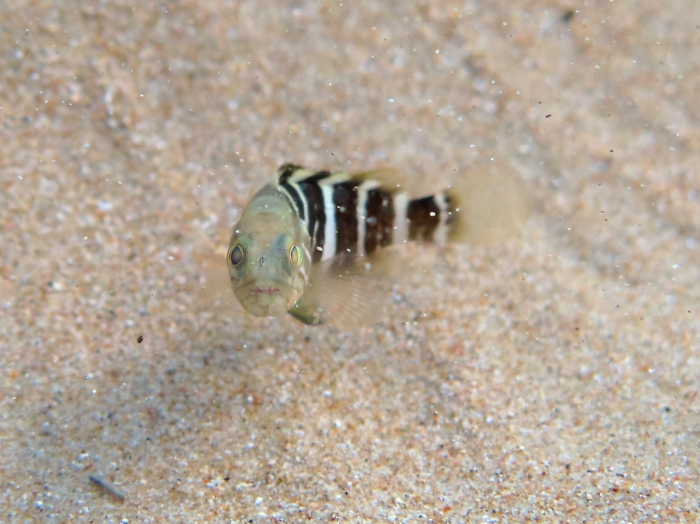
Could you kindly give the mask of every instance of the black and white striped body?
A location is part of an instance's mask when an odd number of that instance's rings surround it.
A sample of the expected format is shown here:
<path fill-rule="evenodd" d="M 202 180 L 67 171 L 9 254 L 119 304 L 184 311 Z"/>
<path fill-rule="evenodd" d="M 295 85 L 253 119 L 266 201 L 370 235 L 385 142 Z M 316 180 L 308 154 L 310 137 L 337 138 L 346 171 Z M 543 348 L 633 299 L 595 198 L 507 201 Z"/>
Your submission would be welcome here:
<path fill-rule="evenodd" d="M 373 254 L 378 248 L 410 241 L 422 241 L 444 243 L 449 240 L 451 227 L 456 220 L 457 210 L 453 207 L 454 203 L 447 191 L 412 200 L 398 188 L 385 187 L 380 180 L 372 180 L 371 176 L 323 171 L 315 172 L 290 164 L 284 164 L 277 172 L 277 184 L 293 204 L 299 218 L 305 223 L 310 239 L 309 254 L 314 264 L 342 255 L 364 256 Z"/>

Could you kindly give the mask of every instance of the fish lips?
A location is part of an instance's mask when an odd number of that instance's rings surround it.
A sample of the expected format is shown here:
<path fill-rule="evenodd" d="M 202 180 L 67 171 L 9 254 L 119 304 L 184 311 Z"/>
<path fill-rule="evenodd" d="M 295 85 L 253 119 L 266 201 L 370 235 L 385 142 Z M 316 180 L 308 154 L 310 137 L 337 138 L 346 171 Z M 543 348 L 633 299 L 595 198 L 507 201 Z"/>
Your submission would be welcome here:
<path fill-rule="evenodd" d="M 293 289 L 287 284 L 282 282 L 271 280 L 257 280 L 243 284 L 234 291 L 239 301 L 248 312 L 256 316 L 282 316 L 293 304 Z"/>

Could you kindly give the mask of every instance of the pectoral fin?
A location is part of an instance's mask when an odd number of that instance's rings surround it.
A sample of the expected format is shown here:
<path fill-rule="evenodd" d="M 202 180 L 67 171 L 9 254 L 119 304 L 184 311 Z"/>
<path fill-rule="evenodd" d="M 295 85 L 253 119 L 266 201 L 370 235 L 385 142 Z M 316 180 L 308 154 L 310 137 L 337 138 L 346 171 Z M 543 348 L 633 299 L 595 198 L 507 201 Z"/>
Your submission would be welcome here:
<path fill-rule="evenodd" d="M 313 266 L 310 281 L 303 296 L 288 312 L 296 319 L 308 325 L 328 324 L 348 329 L 374 323 L 381 319 L 380 313 L 383 303 L 389 295 L 389 284 L 376 278 L 360 264 L 347 265 L 340 263 L 337 258 Z"/>
<path fill-rule="evenodd" d="M 297 303 L 287 312 L 292 316 L 301 322 L 308 325 L 318 325 L 323 323 L 323 309 L 319 303 L 311 298 L 308 292 L 297 301 Z"/>
<path fill-rule="evenodd" d="M 195 293 L 195 303 L 199 311 L 213 313 L 220 311 L 230 311 L 236 301 L 232 292 L 230 280 L 225 261 L 225 250 L 216 251 L 212 248 L 200 247 L 193 255 L 200 278 Z"/>

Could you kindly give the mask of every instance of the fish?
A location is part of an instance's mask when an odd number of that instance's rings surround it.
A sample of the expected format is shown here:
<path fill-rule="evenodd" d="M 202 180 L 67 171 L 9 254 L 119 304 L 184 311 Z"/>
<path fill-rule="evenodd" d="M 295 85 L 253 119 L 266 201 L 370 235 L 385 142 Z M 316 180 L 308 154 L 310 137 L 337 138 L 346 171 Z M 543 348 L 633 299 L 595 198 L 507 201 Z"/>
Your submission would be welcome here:
<path fill-rule="evenodd" d="M 506 165 L 494 163 L 473 171 L 442 190 L 422 194 L 415 190 L 416 183 L 389 168 L 358 172 L 311 170 L 292 163 L 285 163 L 278 168 L 271 181 L 260 189 L 245 207 L 230 236 L 226 258 L 229 280 L 234 296 L 246 311 L 253 315 L 278 317 L 288 314 L 304 324 L 358 325 L 377 319 L 386 290 L 382 286 L 381 272 L 372 269 L 381 266 L 382 252 L 412 241 L 442 245 L 455 242 L 490 243 L 508 238 L 520 229 L 531 212 L 520 181 Z"/>

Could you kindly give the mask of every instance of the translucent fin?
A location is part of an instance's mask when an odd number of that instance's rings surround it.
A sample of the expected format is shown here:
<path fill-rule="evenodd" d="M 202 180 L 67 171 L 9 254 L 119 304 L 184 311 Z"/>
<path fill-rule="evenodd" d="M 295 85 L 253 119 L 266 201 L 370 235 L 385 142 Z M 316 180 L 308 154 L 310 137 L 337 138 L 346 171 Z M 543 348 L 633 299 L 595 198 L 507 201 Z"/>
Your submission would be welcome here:
<path fill-rule="evenodd" d="M 453 183 L 447 194 L 453 202 L 452 207 L 459 209 L 458 219 L 449 232 L 448 240 L 452 242 L 463 242 L 485 244 L 490 244 L 508 239 L 518 235 L 530 216 L 532 208 L 531 196 L 522 180 L 518 178 L 513 169 L 506 161 L 493 161 L 487 165 L 479 167 L 468 172 L 465 177 Z"/>
<path fill-rule="evenodd" d="M 410 198 L 418 198 L 431 193 L 426 187 L 425 182 L 414 177 L 409 177 L 401 175 L 397 169 L 391 168 L 377 168 L 379 169 L 369 171 L 352 173 L 349 174 L 350 179 L 364 182 L 373 181 L 377 182 L 381 188 L 394 193 L 407 193 Z"/>
<path fill-rule="evenodd" d="M 438 250 L 431 248 L 426 248 L 426 242 L 410 242 L 405 244 L 389 246 L 378 250 L 374 253 L 364 258 L 365 264 L 369 265 L 372 276 L 375 280 L 380 280 L 387 285 L 398 285 L 412 287 L 411 281 L 417 275 L 426 273 L 433 270 L 438 261 Z"/>
<path fill-rule="evenodd" d="M 193 256 L 199 272 L 199 284 L 195 294 L 195 301 L 198 309 L 211 313 L 217 313 L 223 309 L 227 309 L 237 302 L 231 288 L 230 280 L 225 260 L 225 253 L 219 253 L 212 249 L 202 249 L 194 252 Z"/>
<path fill-rule="evenodd" d="M 334 325 L 344 329 L 349 329 L 373 324 L 379 320 L 383 302 L 390 296 L 389 286 L 374 278 L 373 272 L 360 265 L 347 263 L 336 258 L 313 266 L 310 281 L 303 296 L 289 312 L 294 317 L 304 323 L 313 325 L 324 324 Z"/>

